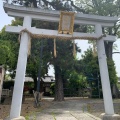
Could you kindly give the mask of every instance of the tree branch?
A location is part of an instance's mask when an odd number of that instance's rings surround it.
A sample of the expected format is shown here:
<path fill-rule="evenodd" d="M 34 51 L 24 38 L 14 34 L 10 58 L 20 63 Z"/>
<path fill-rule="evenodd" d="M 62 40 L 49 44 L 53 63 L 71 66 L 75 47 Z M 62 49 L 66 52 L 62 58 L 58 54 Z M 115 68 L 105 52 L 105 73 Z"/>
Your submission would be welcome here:
<path fill-rule="evenodd" d="M 76 6 L 72 0 L 71 2 L 71 6 L 72 6 L 78 11 L 83 13 L 87 13 L 88 12 L 83 9 Z"/>

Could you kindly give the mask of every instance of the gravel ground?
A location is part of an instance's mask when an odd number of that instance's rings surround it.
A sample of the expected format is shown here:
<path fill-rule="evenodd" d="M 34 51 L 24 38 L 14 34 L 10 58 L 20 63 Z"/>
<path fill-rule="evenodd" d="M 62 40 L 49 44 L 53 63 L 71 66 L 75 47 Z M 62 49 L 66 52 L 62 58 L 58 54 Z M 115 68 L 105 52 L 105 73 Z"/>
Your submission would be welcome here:
<path fill-rule="evenodd" d="M 94 101 L 94 99 L 92 102 L 88 102 L 87 105 L 87 109 L 90 114 L 92 114 L 97 117 L 100 117 L 101 113 L 102 113 L 106 112 L 104 110 L 104 105 L 103 100 L 101 100 L 97 99 L 97 100 Z M 114 107 L 115 113 L 120 115 L 120 99 L 115 99 L 113 100 L 114 104 Z"/>
<path fill-rule="evenodd" d="M 101 113 L 104 113 L 104 107 L 103 100 L 101 99 L 95 99 L 81 98 L 77 98 L 73 97 L 75 98 L 65 98 L 66 105 L 68 100 L 68 102 L 73 101 L 78 102 L 82 104 L 81 108 L 83 112 L 87 112 L 97 117 L 100 117 Z M 35 115 L 35 113 L 41 112 L 43 110 L 48 108 L 55 103 L 52 98 L 43 98 L 41 102 L 41 106 L 39 108 L 35 108 L 33 107 L 34 105 L 34 98 L 25 98 L 25 100 L 23 104 L 22 105 L 22 111 L 21 115 L 27 117 L 32 114 Z M 2 119 L 6 118 L 9 114 L 10 110 L 11 98 L 7 98 L 4 103 L 5 104 L 0 104 L 0 119 Z M 116 99 L 115 101 L 114 99 L 114 103 L 115 113 L 120 114 L 120 99 Z M 75 109 L 73 105 L 74 110 Z"/>

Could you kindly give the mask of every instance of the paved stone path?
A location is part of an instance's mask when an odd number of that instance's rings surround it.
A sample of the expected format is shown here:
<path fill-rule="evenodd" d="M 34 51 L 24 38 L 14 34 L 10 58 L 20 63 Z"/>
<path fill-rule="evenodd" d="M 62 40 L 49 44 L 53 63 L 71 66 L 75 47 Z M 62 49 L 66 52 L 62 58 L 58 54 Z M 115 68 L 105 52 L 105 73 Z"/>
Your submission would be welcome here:
<path fill-rule="evenodd" d="M 84 101 L 76 100 L 65 100 L 67 101 L 60 102 L 56 102 L 54 101 L 50 107 L 45 109 L 41 112 L 36 114 L 36 120 L 101 120 L 101 119 L 94 116 L 86 112 L 86 107 L 84 106 L 86 106 Z M 30 120 L 34 119 L 32 118 L 32 116 Z"/>

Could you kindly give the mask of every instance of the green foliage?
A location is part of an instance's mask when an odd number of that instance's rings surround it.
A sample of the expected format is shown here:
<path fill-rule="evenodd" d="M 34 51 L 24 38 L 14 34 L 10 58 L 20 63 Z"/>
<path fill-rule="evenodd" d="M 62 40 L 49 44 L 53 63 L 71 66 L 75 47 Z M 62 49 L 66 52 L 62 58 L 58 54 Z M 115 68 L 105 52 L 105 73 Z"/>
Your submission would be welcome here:
<path fill-rule="evenodd" d="M 47 40 L 45 39 L 43 39 L 44 43 L 43 41 L 43 45 L 42 58 L 40 58 L 40 53 L 41 43 L 41 39 L 32 39 L 31 54 L 28 59 L 27 67 L 26 71 L 28 76 L 30 76 L 35 80 L 37 78 L 38 74 L 38 71 L 41 63 L 41 70 L 40 77 L 42 77 L 49 72 L 48 71 L 49 64 L 48 64 L 51 58 L 50 50 L 49 52 L 47 49 Z"/>
<path fill-rule="evenodd" d="M 76 70 L 83 73 L 87 78 L 88 75 L 88 79 L 90 77 L 94 79 L 95 79 L 99 78 L 97 77 L 100 76 L 99 67 L 97 55 L 96 57 L 93 56 L 92 49 L 88 49 L 85 53 L 85 55 L 82 55 L 82 59 L 79 61 L 78 62 L 76 67 L 75 65 Z M 110 80 L 111 85 L 114 84 L 116 84 L 117 80 L 116 72 L 115 70 L 115 66 L 114 62 L 110 59 L 107 59 L 108 68 Z"/>
<path fill-rule="evenodd" d="M 75 71 L 73 71 L 70 75 L 69 82 L 68 80 L 69 84 L 69 87 L 72 88 L 86 88 L 87 86 L 87 81 L 85 76 L 81 74 L 79 74 Z"/>
<path fill-rule="evenodd" d="M 63 69 L 64 70 L 70 68 L 72 68 L 74 63 L 73 50 L 73 45 L 71 41 L 67 41 L 57 40 L 56 44 L 57 46 L 57 50 L 56 48 L 57 52 L 57 56 L 54 60 L 53 58 L 53 64 L 55 65 L 59 65 L 61 67 L 61 71 Z"/>
<path fill-rule="evenodd" d="M 55 95 L 55 83 L 52 83 L 50 87 L 50 93 L 51 95 Z"/>
<path fill-rule="evenodd" d="M 102 15 L 107 16 L 118 16 L 120 13 L 119 4 L 120 6 L 119 2 L 120 4 L 119 0 L 78 0 L 80 1 L 76 0 L 76 5 L 83 6 L 84 6 L 84 9 L 87 9 L 89 13 L 101 15 L 104 16 Z"/>
<path fill-rule="evenodd" d="M 101 86 L 100 73 L 99 68 L 98 57 L 93 56 L 92 49 L 88 49 L 87 52 L 86 50 L 84 55 L 82 55 L 82 59 L 77 61 L 75 65 L 75 69 L 78 73 L 82 73 L 86 78 L 86 79 L 89 83 L 89 85 L 92 89 L 92 96 L 94 97 L 98 97 L 98 91 L 99 89 L 100 96 L 101 98 L 102 96 Z M 112 88 L 112 85 L 117 83 L 117 78 L 115 69 L 115 65 L 113 61 L 111 59 L 107 59 L 108 67 L 110 82 Z M 78 79 L 75 76 L 73 77 L 76 79 Z M 76 85 L 76 84 L 74 85 L 75 87 Z M 74 84 L 74 82 L 72 83 Z M 98 87 L 99 84 L 99 88 Z"/>
<path fill-rule="evenodd" d="M 87 52 L 86 50 L 83 56 L 82 54 L 82 59 L 77 61 L 75 65 L 75 68 L 77 72 L 82 73 L 86 76 L 93 76 L 93 78 L 97 78 L 99 71 L 98 60 L 97 55 L 95 58 L 92 52 L 92 50 L 90 47 L 88 50 L 87 48 Z"/>
<path fill-rule="evenodd" d="M 0 41 L 0 57 L 1 55 L 0 63 L 1 65 L 6 63 L 7 59 L 7 57 L 8 53 L 6 53 L 10 50 L 9 49 L 3 42 L 4 41 Z"/>
<path fill-rule="evenodd" d="M 5 32 L 5 26 L 0 33 L 0 55 L 2 59 L 0 59 L 0 64 L 1 64 L 5 66 L 6 70 L 9 70 L 11 73 L 11 77 L 13 78 L 15 74 L 15 72 L 18 56 L 19 44 L 17 40 L 18 40 L 18 35 Z M 32 40 L 31 56 L 28 59 L 27 72 L 26 74 L 34 78 L 37 78 L 39 65 L 40 61 L 40 51 L 41 41 L 36 40 Z M 48 54 L 44 52 L 45 54 L 43 58 L 44 60 L 43 64 L 42 75 L 41 73 L 42 76 L 47 73 L 47 67 L 48 59 L 45 58 L 50 58 L 47 56 L 49 56 Z M 14 26 L 21 25 L 23 24 L 22 19 L 15 18 L 17 19 L 13 20 L 11 25 Z"/>
<path fill-rule="evenodd" d="M 117 83 L 117 86 L 120 91 L 120 83 Z"/>
<path fill-rule="evenodd" d="M 13 41 L 17 41 L 18 39 L 18 35 L 16 34 L 12 34 L 5 31 L 5 26 L 0 33 L 0 40 L 6 40 Z"/>
<path fill-rule="evenodd" d="M 113 17 L 120 16 L 120 0 L 75 0 L 76 5 L 80 7 L 85 9 L 85 12 L 86 10 L 88 14 L 94 14 L 102 16 L 111 16 Z M 119 38 L 120 34 L 120 25 L 115 23 L 113 27 L 104 27 L 102 28 L 103 32 L 103 34 L 113 35 L 117 35 Z M 105 40 L 105 44 L 106 54 L 107 58 L 108 58 L 112 59 L 112 55 L 113 43 L 111 42 L 106 42 Z M 94 43 L 92 43 L 94 48 L 92 49 L 96 48 L 94 46 Z M 92 30 L 91 28 L 90 30 Z"/>
<path fill-rule="evenodd" d="M 5 66 L 6 69 L 11 70 L 15 69 L 17 57 L 17 53 L 18 49 L 16 48 L 18 48 L 18 44 L 15 43 L 17 42 L 5 40 L 0 40 L 0 53 L 1 59 L 0 60 L 0 64 Z"/>
<path fill-rule="evenodd" d="M 32 82 L 26 82 L 25 81 L 24 86 L 30 87 L 28 88 L 33 88 L 34 87 L 34 83 Z"/>
<path fill-rule="evenodd" d="M 23 24 L 23 18 L 15 18 L 15 20 L 12 20 L 12 22 L 11 26 L 18 26 L 18 25 L 22 26 Z"/>
<path fill-rule="evenodd" d="M 4 26 L 0 33 L 0 59 L 1 57 L 0 61 L 0 64 L 4 65 L 5 70 L 10 71 L 10 75 L 13 79 L 15 75 L 15 71 L 17 62 L 19 44 L 17 40 L 18 39 L 18 35 L 14 34 L 8 33 L 5 31 L 5 27 Z M 12 21 L 13 26 L 15 23 L 15 21 Z"/>
<path fill-rule="evenodd" d="M 111 85 L 116 84 L 117 84 L 117 76 L 115 68 L 115 64 L 114 64 L 113 60 L 109 59 L 107 59 L 108 68 L 110 81 Z"/>

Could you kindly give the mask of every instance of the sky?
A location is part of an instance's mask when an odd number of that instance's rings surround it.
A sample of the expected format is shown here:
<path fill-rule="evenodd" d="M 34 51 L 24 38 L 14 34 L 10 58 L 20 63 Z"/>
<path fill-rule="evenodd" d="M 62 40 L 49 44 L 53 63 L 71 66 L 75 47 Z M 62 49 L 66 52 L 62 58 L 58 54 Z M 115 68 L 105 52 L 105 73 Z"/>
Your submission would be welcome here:
<path fill-rule="evenodd" d="M 3 4 L 2 0 L 0 2 L 0 32 L 2 28 L 6 25 L 10 24 L 11 22 L 11 20 L 15 19 L 9 16 L 5 13 L 3 8 Z M 84 40 L 76 40 L 75 42 L 77 43 L 81 50 L 82 50 L 80 54 L 79 53 L 77 57 L 80 58 L 81 58 L 81 55 L 84 54 L 84 50 L 85 52 L 90 45 L 89 46 L 88 41 Z M 115 63 L 117 74 L 119 78 L 120 76 L 120 53 L 116 54 L 113 54 L 113 59 Z M 114 52 L 120 52 L 120 39 L 119 39 L 113 44 L 116 44 L 118 46 L 117 50 L 114 50 Z M 54 70 L 51 66 L 48 74 L 50 75 L 54 75 Z"/>

